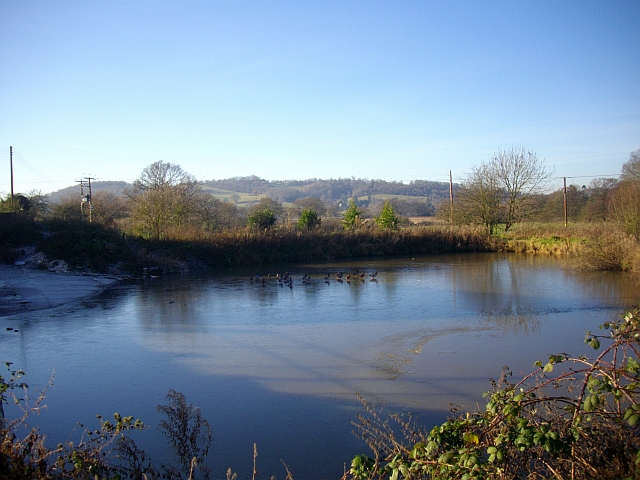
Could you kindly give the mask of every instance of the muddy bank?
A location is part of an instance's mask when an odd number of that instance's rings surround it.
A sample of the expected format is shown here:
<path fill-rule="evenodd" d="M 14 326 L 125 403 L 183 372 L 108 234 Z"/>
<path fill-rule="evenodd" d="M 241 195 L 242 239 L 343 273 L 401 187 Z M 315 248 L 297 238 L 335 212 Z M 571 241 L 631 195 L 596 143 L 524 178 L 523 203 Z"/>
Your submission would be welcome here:
<path fill-rule="evenodd" d="M 29 268 L 26 266 L 0 265 L 0 317 L 4 317 L 27 312 L 57 307 L 75 302 L 96 295 L 120 279 L 116 277 L 90 274 L 79 274 L 59 272 L 52 272 Z"/>

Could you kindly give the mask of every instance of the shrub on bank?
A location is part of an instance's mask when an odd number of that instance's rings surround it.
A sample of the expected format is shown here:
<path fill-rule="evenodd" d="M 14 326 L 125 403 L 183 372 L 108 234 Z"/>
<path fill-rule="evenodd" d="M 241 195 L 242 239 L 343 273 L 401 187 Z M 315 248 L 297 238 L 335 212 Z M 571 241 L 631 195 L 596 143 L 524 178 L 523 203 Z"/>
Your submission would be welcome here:
<path fill-rule="evenodd" d="M 345 479 L 396 479 L 400 478 L 431 479 L 539 478 L 640 479 L 640 361 L 638 357 L 640 330 L 640 308 L 624 315 L 622 321 L 605 323 L 601 327 L 603 334 L 587 332 L 585 343 L 600 353 L 593 361 L 584 356 L 573 357 L 565 353 L 550 356 L 547 362 L 536 362 L 538 369 L 515 383 L 508 380 L 512 373 L 507 370 L 487 395 L 488 402 L 484 411 L 456 413 L 446 422 L 426 432 L 408 418 L 393 414 L 390 419 L 382 419 L 375 408 L 367 407 L 367 415 L 361 415 L 356 426 L 375 456 L 360 455 L 355 458 Z"/>
<path fill-rule="evenodd" d="M 21 254 L 20 248 L 38 241 L 43 237 L 41 226 L 37 223 L 29 218 L 9 213 L 2 213 L 0 216 L 0 263 L 11 263 L 20 258 Z"/>
<path fill-rule="evenodd" d="M 53 259 L 63 259 L 71 268 L 106 273 L 111 265 L 121 262 L 130 267 L 137 262 L 130 246 L 121 234 L 100 224 L 77 221 L 65 221 L 55 220 L 46 224 L 48 235 L 37 244 L 38 249 Z"/>
<path fill-rule="evenodd" d="M 377 229 L 363 229 L 332 231 L 320 229 L 297 231 L 283 229 L 264 232 L 238 231 L 222 232 L 196 242 L 140 242 L 149 252 L 161 248 L 170 256 L 212 267 L 295 262 L 322 261 L 351 258 L 397 255 L 408 255 L 487 251 L 489 250 L 486 236 L 477 228 L 441 227 L 418 227 L 387 232 Z"/>
<path fill-rule="evenodd" d="M 180 240 L 155 240 L 136 237 L 124 238 L 123 234 L 100 224 L 77 221 L 53 220 L 42 226 L 32 222 L 28 225 L 35 233 L 12 231 L 18 246 L 36 242 L 37 248 L 50 258 L 63 260 L 73 269 L 107 273 L 114 264 L 120 264 L 120 270 L 141 274 L 144 268 L 153 268 L 165 272 L 181 272 L 198 268 L 309 261 L 323 261 L 350 258 L 396 255 L 408 255 L 487 251 L 492 249 L 484 232 L 475 227 L 430 226 L 383 230 L 372 228 L 359 228 L 347 230 L 331 224 L 296 230 L 285 226 L 261 231 L 253 229 L 232 229 L 211 233 L 183 231 Z M 39 230 L 45 230 L 48 234 L 43 236 Z"/>
<path fill-rule="evenodd" d="M 294 262 L 318 262 L 342 259 L 398 255 L 420 255 L 465 252 L 496 251 L 564 255 L 572 257 L 572 265 L 579 269 L 618 269 L 632 272 L 640 277 L 640 248 L 636 239 L 618 232 L 609 225 L 584 223 L 568 225 L 528 223 L 519 224 L 507 234 L 488 236 L 482 228 L 471 226 L 432 225 L 382 230 L 366 224 L 346 230 L 342 224 L 328 221 L 314 227 L 299 230 L 285 224 L 266 230 L 246 228 L 206 232 L 187 228 L 174 232 L 170 240 L 157 240 L 134 237 L 125 239 L 122 233 L 95 223 L 56 220 L 43 225 L 17 219 L 20 228 L 9 228 L 6 222 L 0 223 L 0 232 L 4 235 L 0 244 L 0 258 L 11 263 L 17 256 L 15 245 L 24 245 L 37 241 L 38 248 L 51 258 L 64 260 L 73 268 L 107 273 L 113 264 L 119 264 L 120 270 L 141 275 L 144 268 L 165 272 L 181 272 L 199 268 Z M 5 239 L 15 240 L 15 244 L 8 243 Z M 41 230 L 48 231 L 44 237 Z"/>

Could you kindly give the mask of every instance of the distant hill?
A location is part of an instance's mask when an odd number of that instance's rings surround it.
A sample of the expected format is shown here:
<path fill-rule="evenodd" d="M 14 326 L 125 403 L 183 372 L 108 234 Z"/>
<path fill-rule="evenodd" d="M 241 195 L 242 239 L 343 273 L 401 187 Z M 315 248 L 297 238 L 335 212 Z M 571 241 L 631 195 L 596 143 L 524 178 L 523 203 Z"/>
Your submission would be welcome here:
<path fill-rule="evenodd" d="M 237 177 L 221 180 L 210 180 L 202 182 L 201 187 L 203 191 L 223 200 L 242 205 L 250 204 L 257 201 L 263 196 L 267 196 L 277 201 L 287 204 L 306 197 L 321 198 L 325 203 L 344 202 L 355 197 L 357 204 L 366 206 L 373 202 L 391 199 L 407 202 L 423 202 L 432 206 L 449 198 L 449 184 L 445 182 L 438 182 L 418 180 L 407 183 L 365 179 L 345 178 L 324 180 L 320 179 L 277 181 L 268 181 L 255 176 Z M 92 192 L 107 191 L 120 196 L 132 184 L 122 181 L 97 181 L 92 183 Z M 72 195 L 80 196 L 80 187 L 76 185 L 46 195 L 52 203 Z"/>
<path fill-rule="evenodd" d="M 449 184 L 445 182 L 437 182 L 418 180 L 406 184 L 401 182 L 389 182 L 382 180 L 356 179 L 352 178 L 324 180 L 320 179 L 277 181 L 268 181 L 255 176 L 238 177 L 222 180 L 212 180 L 203 182 L 204 190 L 231 192 L 248 195 L 259 196 L 267 196 L 275 200 L 285 203 L 293 202 L 298 199 L 306 197 L 319 198 L 326 202 L 337 201 L 346 201 L 350 198 L 356 197 L 358 202 L 367 202 L 377 198 L 408 197 L 429 201 L 436 204 L 449 197 Z"/>
<path fill-rule="evenodd" d="M 91 184 L 93 194 L 99 191 L 107 191 L 116 195 L 121 195 L 126 188 L 130 188 L 132 184 L 122 181 L 96 181 Z M 71 196 L 75 196 L 80 197 L 80 189 L 79 185 L 75 185 L 47 194 L 46 197 L 50 202 L 55 203 L 64 198 Z"/>

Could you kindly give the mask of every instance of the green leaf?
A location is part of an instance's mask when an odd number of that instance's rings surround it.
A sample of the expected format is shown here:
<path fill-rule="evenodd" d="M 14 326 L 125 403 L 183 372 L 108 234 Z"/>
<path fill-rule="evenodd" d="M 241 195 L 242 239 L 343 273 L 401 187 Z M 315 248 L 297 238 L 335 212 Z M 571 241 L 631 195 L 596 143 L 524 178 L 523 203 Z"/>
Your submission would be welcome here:
<path fill-rule="evenodd" d="M 587 412 L 591 412 L 593 409 L 593 407 L 591 403 L 591 395 L 590 395 L 586 397 L 584 401 L 584 410 Z"/>
<path fill-rule="evenodd" d="M 479 442 L 479 437 L 475 434 L 471 432 L 467 432 L 463 435 L 463 439 L 467 442 L 469 443 L 478 444 Z"/>

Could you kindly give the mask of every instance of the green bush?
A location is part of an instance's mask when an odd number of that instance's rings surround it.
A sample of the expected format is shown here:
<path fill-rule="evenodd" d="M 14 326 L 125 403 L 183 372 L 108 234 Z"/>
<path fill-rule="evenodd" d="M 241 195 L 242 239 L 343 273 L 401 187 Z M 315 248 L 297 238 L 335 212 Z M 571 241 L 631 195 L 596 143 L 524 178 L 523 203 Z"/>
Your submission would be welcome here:
<path fill-rule="evenodd" d="M 395 213 L 394 209 L 390 202 L 387 199 L 384 204 L 379 216 L 375 219 L 377 227 L 384 229 L 396 229 L 399 223 L 399 219 Z"/>
<path fill-rule="evenodd" d="M 342 223 L 345 229 L 352 229 L 361 226 L 361 219 L 362 211 L 358 208 L 353 199 L 350 199 L 348 207 L 343 217 Z"/>
<path fill-rule="evenodd" d="M 537 370 L 513 384 L 507 380 L 511 373 L 507 370 L 487 395 L 488 402 L 484 411 L 456 413 L 446 422 L 425 433 L 409 419 L 395 414 L 391 418 L 405 434 L 406 442 L 399 440 L 389 421 L 381 419 L 374 408 L 369 407 L 356 426 L 375 454 L 375 458 L 359 456 L 353 460 L 349 478 L 372 478 L 387 479 L 410 478 L 453 479 L 524 478 L 564 478 L 601 479 L 640 478 L 640 432 L 637 425 L 640 415 L 640 362 L 638 355 L 640 332 L 640 308 L 624 315 L 622 321 L 605 323 L 601 327 L 604 333 L 594 334 L 588 331 L 584 342 L 596 350 L 603 350 L 593 361 L 584 356 L 572 357 L 565 353 L 550 356 L 547 362 L 536 362 Z"/>
<path fill-rule="evenodd" d="M 317 226 L 321 225 L 321 220 L 318 216 L 317 212 L 311 209 L 304 209 L 301 213 L 298 222 L 298 227 L 301 229 L 312 229 Z"/>
<path fill-rule="evenodd" d="M 267 230 L 274 226 L 276 219 L 276 214 L 268 207 L 263 209 L 257 210 L 251 213 L 248 217 L 248 225 L 262 230 Z"/>

